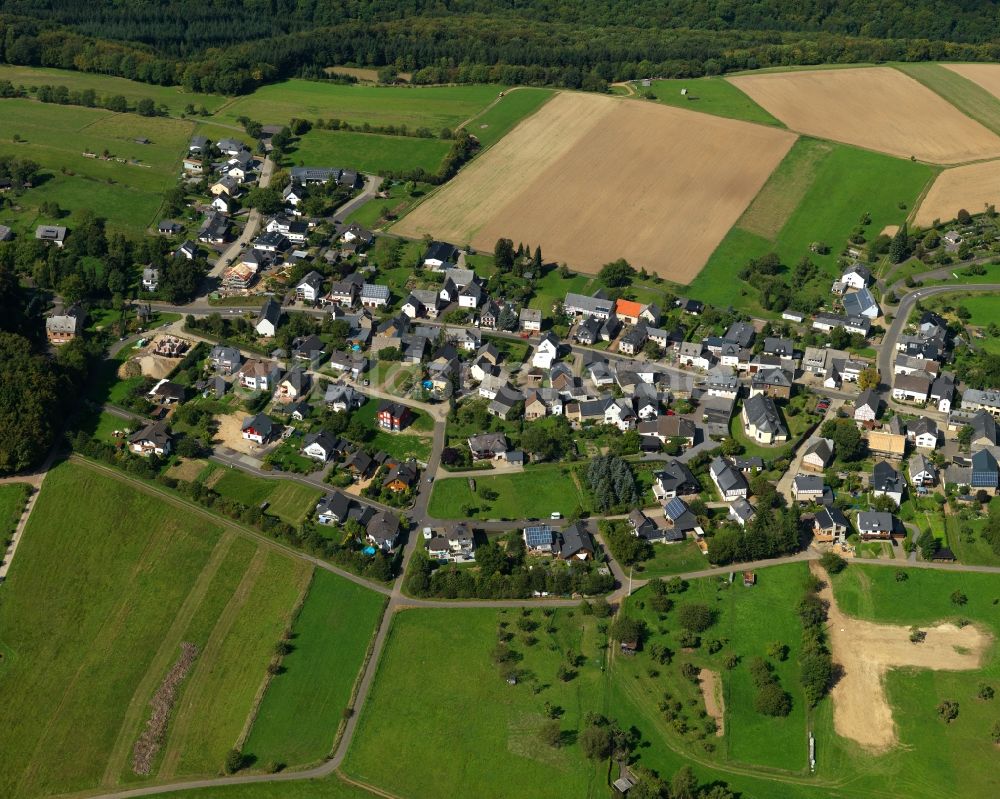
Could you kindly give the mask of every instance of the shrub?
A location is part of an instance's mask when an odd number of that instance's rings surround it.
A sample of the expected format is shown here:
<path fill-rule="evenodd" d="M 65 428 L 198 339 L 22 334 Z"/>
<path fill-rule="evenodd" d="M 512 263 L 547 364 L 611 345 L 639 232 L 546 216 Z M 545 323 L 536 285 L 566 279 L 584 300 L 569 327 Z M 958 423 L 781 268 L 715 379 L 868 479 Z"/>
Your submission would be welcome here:
<path fill-rule="evenodd" d="M 937 707 L 937 711 L 938 715 L 945 723 L 949 723 L 959 716 L 959 703 L 953 700 L 943 700 Z"/>
<path fill-rule="evenodd" d="M 579 738 L 581 748 L 585 756 L 590 759 L 604 759 L 610 756 L 612 747 L 611 731 L 605 726 L 600 726 L 593 724 L 584 729 Z"/>
<path fill-rule="evenodd" d="M 993 687 L 984 683 L 979 686 L 978 694 L 978 698 L 984 700 L 993 700 L 995 693 Z"/>
<path fill-rule="evenodd" d="M 704 604 L 700 603 L 694 603 L 681 606 L 678 611 L 678 621 L 682 627 L 692 632 L 702 632 L 712 625 L 714 621 L 714 614 L 711 608 Z"/>
<path fill-rule="evenodd" d="M 226 756 L 224 764 L 224 770 L 226 774 L 233 774 L 239 771 L 244 766 L 244 754 L 238 749 L 234 748 L 229 750 Z"/>
<path fill-rule="evenodd" d="M 831 551 L 827 551 L 820 557 L 820 562 L 824 569 L 831 575 L 841 573 L 847 566 L 847 561 L 839 555 Z"/>
<path fill-rule="evenodd" d="M 955 590 L 950 597 L 952 603 L 956 605 L 962 606 L 967 603 L 968 599 L 965 593 L 960 590 Z"/>
<path fill-rule="evenodd" d="M 764 715 L 779 717 L 787 716 L 791 710 L 791 697 L 781 687 L 777 682 L 771 682 L 759 689 L 754 701 L 755 710 Z"/>

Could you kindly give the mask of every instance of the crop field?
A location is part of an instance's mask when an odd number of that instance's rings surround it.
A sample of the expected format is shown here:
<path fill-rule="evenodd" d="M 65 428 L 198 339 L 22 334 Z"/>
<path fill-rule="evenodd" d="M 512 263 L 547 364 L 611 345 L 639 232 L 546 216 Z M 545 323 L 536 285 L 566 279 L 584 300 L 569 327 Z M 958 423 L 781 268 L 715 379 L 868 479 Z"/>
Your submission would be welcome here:
<path fill-rule="evenodd" d="M 36 161 L 42 168 L 41 181 L 17 199 L 20 209 L 5 208 L 0 215 L 0 222 L 24 232 L 40 222 L 65 224 L 72 228 L 74 212 L 91 208 L 107 219 L 110 227 L 130 233 L 139 233 L 154 223 L 165 190 L 174 183 L 194 123 L 166 118 L 150 118 L 71 106 L 50 105 L 22 99 L 0 100 L 0 154 Z M 57 203 L 70 217 L 40 219 L 38 209 L 45 200 Z M 84 150 L 100 155 L 105 150 L 123 162 L 84 157 Z M 133 140 L 144 136 L 152 142 L 146 146 Z M 12 141 L 16 134 L 22 141 Z"/>
<path fill-rule="evenodd" d="M 945 169 L 939 174 L 922 200 L 915 214 L 914 222 L 921 227 L 928 227 L 937 219 L 944 221 L 953 220 L 961 208 L 973 213 L 979 213 L 988 205 L 1000 204 L 1000 161 L 989 161 Z"/>
<path fill-rule="evenodd" d="M 269 505 L 267 512 L 276 516 L 293 525 L 300 524 L 313 509 L 322 494 L 319 489 L 313 489 L 292 480 L 269 479 L 256 477 L 236 469 L 228 469 L 222 477 L 211 487 L 220 494 L 249 506 L 257 506 L 266 501 Z"/>
<path fill-rule="evenodd" d="M 989 63 L 948 63 L 940 66 L 955 73 L 979 86 L 996 98 L 1000 99 L 1000 65 Z"/>
<path fill-rule="evenodd" d="M 449 141 L 433 138 L 400 137 L 342 131 L 330 131 L 314 129 L 299 139 L 289 154 L 293 162 L 312 165 L 335 166 L 371 173 L 399 172 L 419 168 L 430 174 L 436 173 L 451 146 Z"/>
<path fill-rule="evenodd" d="M 244 750 L 259 763 L 304 764 L 320 760 L 331 751 L 343 711 L 347 707 L 368 647 L 384 605 L 384 598 L 376 593 L 323 570 L 317 570 L 305 602 L 293 626 L 292 650 L 282 661 L 283 671 L 271 681 Z"/>
<path fill-rule="evenodd" d="M 729 118 L 781 127 L 782 123 L 749 98 L 746 94 L 731 83 L 722 78 L 700 78 L 696 79 L 669 79 L 653 80 L 648 90 L 640 86 L 635 87 L 638 92 L 651 91 L 661 103 Z M 686 90 L 688 94 L 681 94 L 681 90 Z"/>
<path fill-rule="evenodd" d="M 462 509 L 467 505 L 475 509 L 471 517 L 482 519 L 500 519 L 547 518 L 555 510 L 566 516 L 578 506 L 587 507 L 587 499 L 578 488 L 570 469 L 557 466 L 540 466 L 517 472 L 493 475 L 488 470 L 477 474 L 474 479 L 478 491 L 488 490 L 497 493 L 496 499 L 485 499 L 478 493 L 472 493 L 467 478 L 461 477 L 439 479 L 435 481 L 429 507 L 430 516 L 443 519 L 459 519 L 468 517 Z"/>
<path fill-rule="evenodd" d="M 736 273 L 752 259 L 774 250 L 789 267 L 805 256 L 832 275 L 840 252 L 864 211 L 873 219 L 868 229 L 877 233 L 888 225 L 902 223 L 925 187 L 935 174 L 934 167 L 855 148 L 802 138 L 796 145 L 743 217 L 726 236 L 688 290 L 698 299 L 721 306 L 748 307 L 760 312 L 755 301 L 753 288 L 736 278 Z M 820 240 L 831 247 L 831 254 L 823 255 L 811 252 L 810 244 Z M 797 198 L 794 207 L 773 200 L 785 195 Z"/>
<path fill-rule="evenodd" d="M 679 283 L 690 282 L 793 144 L 795 136 L 785 131 L 621 98 L 565 93 L 555 97 L 394 227 L 397 232 L 417 238 L 425 234 L 489 249 L 500 236 L 540 244 L 546 257 L 585 272 L 596 272 L 605 263 L 621 257 Z M 600 196 L 600 202 L 576 203 L 580 196 Z M 598 177 L 593 164 L 601 163 Z"/>
<path fill-rule="evenodd" d="M 944 99 L 917 81 L 890 67 L 857 69 L 804 71 L 737 76 L 728 80 L 794 131 L 907 158 L 913 157 L 931 163 L 949 164 L 1000 156 L 1000 137 L 962 113 Z"/>
<path fill-rule="evenodd" d="M 604 683 L 602 639 L 595 620 L 562 609 L 545 618 L 538 609 L 531 612 L 536 642 L 527 647 L 517 635 L 510 646 L 524 656 L 516 667 L 525 675 L 515 687 L 507 684 L 489 658 L 497 640 L 498 624 L 505 622 L 515 634 L 520 612 L 482 609 L 413 609 L 397 613 L 343 770 L 350 776 L 409 799 L 464 795 L 491 799 L 527 795 L 537 799 L 606 797 L 605 768 L 586 760 L 571 733 L 558 749 L 539 741 L 538 734 L 546 719 L 543 710 L 546 702 L 564 709 L 558 725 L 566 731 L 578 728 L 587 709 L 603 712 Z M 572 681 L 560 682 L 555 674 L 567 650 L 580 655 L 583 661 Z M 393 765 L 387 768 L 385 742 L 393 741 Z"/>
<path fill-rule="evenodd" d="M 206 771 L 215 772 L 241 729 L 296 594 L 296 572 L 306 574 L 308 567 L 194 516 L 186 516 L 158 500 L 88 466 L 65 463 L 49 473 L 31 517 L 0 602 L 0 688 L 5 698 L 0 710 L 0 746 L 6 755 L 0 774 L 0 793 L 8 797 L 36 796 L 114 785 L 130 770 L 132 747 L 149 714 L 149 701 L 186 640 L 200 647 L 193 673 L 212 675 L 212 692 L 191 708 L 187 734 L 205 758 Z M 74 508 L 72 526 L 67 526 L 66 508 Z"/>
<path fill-rule="evenodd" d="M 1000 134 L 1000 99 L 973 81 L 946 65 L 930 62 L 895 63 L 894 67 L 925 85 L 963 113 L 980 123 L 995 133 Z"/>
<path fill-rule="evenodd" d="M 359 126 L 367 123 L 374 126 L 405 125 L 412 129 L 427 127 L 436 134 L 444 127 L 454 128 L 483 109 L 496 98 L 502 87 L 491 85 L 471 85 L 436 87 L 393 87 L 346 85 L 294 79 L 285 82 L 263 86 L 251 94 L 237 98 L 218 111 L 216 118 L 234 123 L 242 115 L 266 124 L 286 124 L 291 118 L 314 119 L 337 119 Z"/>

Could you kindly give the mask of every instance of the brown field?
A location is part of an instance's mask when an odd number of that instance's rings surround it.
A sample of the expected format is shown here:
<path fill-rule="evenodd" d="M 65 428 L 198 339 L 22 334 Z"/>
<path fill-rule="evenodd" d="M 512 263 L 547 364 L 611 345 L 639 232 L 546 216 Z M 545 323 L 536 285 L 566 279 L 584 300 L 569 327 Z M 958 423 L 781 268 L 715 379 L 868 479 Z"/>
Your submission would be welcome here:
<path fill-rule="evenodd" d="M 731 77 L 730 81 L 792 130 L 905 158 L 914 157 L 925 162 L 951 164 L 1000 156 L 1000 138 L 986 128 L 963 114 L 931 90 L 899 71 L 888 67 L 771 73 Z"/>
<path fill-rule="evenodd" d="M 833 658 L 842 670 L 842 676 L 832 689 L 834 727 L 837 734 L 855 741 L 870 751 L 884 751 L 898 743 L 891 707 L 886 697 L 884 681 L 886 671 L 891 668 L 910 667 L 939 670 L 963 670 L 977 668 L 992 641 L 991 637 L 973 625 L 960 628 L 953 624 L 943 624 L 924 629 L 927 638 L 920 644 L 910 643 L 908 627 L 874 623 L 847 616 L 841 612 L 827 583 L 819 595 L 828 603 L 828 627 Z M 816 564 L 811 564 L 812 571 L 826 582 L 826 576 Z"/>
<path fill-rule="evenodd" d="M 724 697 L 718 673 L 707 669 L 702 669 L 699 674 L 699 681 L 707 713 L 716 722 L 716 736 L 721 738 L 724 734 Z"/>
<path fill-rule="evenodd" d="M 681 284 L 690 282 L 796 140 L 789 132 L 660 105 L 580 93 L 559 94 L 395 226 L 393 231 L 416 238 L 425 234 L 490 251 L 501 236 L 540 245 L 547 259 L 566 263 L 579 271 L 594 272 L 607 262 L 622 258 Z"/>
<path fill-rule="evenodd" d="M 965 64 L 951 64 L 943 63 L 939 65 L 977 84 L 982 88 L 1000 99 L 1000 65 L 994 64 L 969 63 Z"/>
<path fill-rule="evenodd" d="M 945 221 L 954 219 L 962 207 L 972 213 L 982 212 L 987 204 L 1000 205 L 1000 161 L 991 161 L 947 169 L 940 173 L 921 202 L 914 216 L 914 223 L 924 228 L 931 225 L 936 218 Z"/>

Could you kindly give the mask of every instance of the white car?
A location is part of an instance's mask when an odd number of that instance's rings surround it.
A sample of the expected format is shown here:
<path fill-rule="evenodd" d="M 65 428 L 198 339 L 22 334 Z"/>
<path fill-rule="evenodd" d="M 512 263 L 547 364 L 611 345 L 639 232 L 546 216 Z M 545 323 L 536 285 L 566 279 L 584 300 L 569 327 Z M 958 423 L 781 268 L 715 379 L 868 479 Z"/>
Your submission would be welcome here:
<path fill-rule="evenodd" d="M 550 515 L 550 519 L 554 520 L 558 520 L 562 518 L 561 513 L 559 512 L 552 512 Z"/>

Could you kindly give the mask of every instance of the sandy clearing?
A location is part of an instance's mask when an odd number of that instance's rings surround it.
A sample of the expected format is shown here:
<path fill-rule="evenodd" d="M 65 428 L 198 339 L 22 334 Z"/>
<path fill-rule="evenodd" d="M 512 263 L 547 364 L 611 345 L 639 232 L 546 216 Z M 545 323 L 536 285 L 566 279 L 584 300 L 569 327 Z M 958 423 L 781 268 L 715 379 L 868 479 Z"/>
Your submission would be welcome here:
<path fill-rule="evenodd" d="M 886 225 L 882 230 L 880 234 L 891 237 L 895 236 L 899 229 L 899 225 Z"/>
<path fill-rule="evenodd" d="M 922 161 L 950 164 L 1000 156 L 1000 138 L 983 126 L 964 115 L 940 96 L 900 71 L 887 67 L 772 73 L 731 77 L 730 81 L 793 130 L 907 158 L 913 156 Z"/>
<path fill-rule="evenodd" d="M 721 738 L 724 734 L 724 701 L 721 684 L 718 674 L 712 670 L 702 669 L 699 674 L 699 681 L 706 708 L 707 714 L 716 721 L 716 736 Z"/>
<path fill-rule="evenodd" d="M 884 751 L 898 743 L 892 710 L 885 693 L 885 674 L 889 668 L 910 667 L 940 670 L 965 670 L 979 667 L 983 655 L 992 643 L 992 637 L 972 625 L 961 628 L 948 623 L 930 627 L 920 627 L 927 632 L 925 641 L 917 645 L 909 641 L 909 627 L 874 623 L 847 616 L 837 606 L 827 575 L 813 562 L 809 567 L 826 584 L 819 595 L 828 603 L 828 628 L 834 661 L 842 668 L 842 675 L 832 691 L 834 726 L 837 733 L 872 751 Z"/>
<path fill-rule="evenodd" d="M 214 438 L 220 441 L 223 446 L 244 454 L 259 454 L 263 448 L 253 442 L 242 438 L 242 422 L 246 415 L 238 413 L 222 415 L 216 417 L 219 424 Z"/>
<path fill-rule="evenodd" d="M 981 212 L 988 204 L 1000 205 L 1000 161 L 991 161 L 946 169 L 939 174 L 923 199 L 914 216 L 914 223 L 924 228 L 931 225 L 936 218 L 945 221 L 954 219 L 958 211 L 963 208 L 972 213 Z"/>
<path fill-rule="evenodd" d="M 426 233 L 489 251 L 501 236 L 540 245 L 547 259 L 564 262 L 583 272 L 596 272 L 605 263 L 621 257 L 679 283 L 690 283 L 796 140 L 794 133 L 635 100 L 562 92 L 398 224 L 393 231 L 417 238 Z"/>

